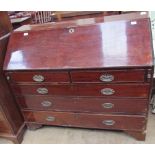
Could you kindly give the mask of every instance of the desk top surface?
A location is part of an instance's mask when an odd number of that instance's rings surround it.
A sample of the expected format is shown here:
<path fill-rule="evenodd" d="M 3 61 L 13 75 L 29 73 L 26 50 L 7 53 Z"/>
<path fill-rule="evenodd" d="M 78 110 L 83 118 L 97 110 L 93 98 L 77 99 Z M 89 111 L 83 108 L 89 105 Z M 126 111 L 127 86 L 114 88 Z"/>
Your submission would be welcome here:
<path fill-rule="evenodd" d="M 4 70 L 39 70 L 46 69 L 44 70 L 53 69 L 84 69 L 122 67 L 134 67 L 149 66 L 153 66 L 153 62 L 151 32 L 149 19 L 145 18 L 144 19 L 140 19 L 124 21 L 117 21 L 101 23 L 92 24 L 85 26 L 77 26 L 72 28 L 68 28 L 46 29 L 35 31 L 29 31 L 25 32 L 21 31 L 15 32 L 11 35 L 5 59 L 4 66 Z"/>

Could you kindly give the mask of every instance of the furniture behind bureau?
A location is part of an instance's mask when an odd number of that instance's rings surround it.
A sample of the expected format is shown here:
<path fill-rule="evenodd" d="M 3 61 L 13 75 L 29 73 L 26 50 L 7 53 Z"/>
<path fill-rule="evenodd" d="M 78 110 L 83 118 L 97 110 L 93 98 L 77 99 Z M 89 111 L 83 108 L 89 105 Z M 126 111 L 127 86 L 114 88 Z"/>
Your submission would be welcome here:
<path fill-rule="evenodd" d="M 71 22 L 74 26 L 63 26 L 52 28 L 52 25 L 29 27 L 31 29 L 16 31 L 11 35 L 5 59 L 3 70 L 18 104 L 24 117 L 26 123 L 29 129 L 36 129 L 44 125 L 50 125 L 96 129 L 119 130 L 123 131 L 133 136 L 138 140 L 144 140 L 145 138 L 148 115 L 148 109 L 152 84 L 153 70 L 153 63 L 151 35 L 150 22 L 149 18 L 136 18 L 109 22 L 100 22 L 91 24 L 79 25 Z"/>
<path fill-rule="evenodd" d="M 7 138 L 11 140 L 15 143 L 19 143 L 22 141 L 24 130 L 24 121 L 22 116 L 17 105 L 16 106 L 15 100 L 11 92 L 7 81 L 4 75 L 2 70 L 3 66 L 4 59 L 8 42 L 9 38 L 10 32 L 12 29 L 11 24 L 8 17 L 7 12 L 0 12 L 0 137 Z"/>

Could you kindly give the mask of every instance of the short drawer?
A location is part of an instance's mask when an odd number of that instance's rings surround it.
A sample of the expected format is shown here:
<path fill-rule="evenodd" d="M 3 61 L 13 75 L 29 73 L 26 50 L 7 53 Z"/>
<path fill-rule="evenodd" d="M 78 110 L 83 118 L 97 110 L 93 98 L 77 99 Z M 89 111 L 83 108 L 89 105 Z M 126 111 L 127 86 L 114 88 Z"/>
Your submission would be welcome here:
<path fill-rule="evenodd" d="M 31 95 L 27 95 L 27 96 L 20 97 L 16 97 L 17 102 L 21 108 L 22 109 L 42 110 L 46 110 L 63 111 L 82 112 L 89 112 L 116 113 L 133 113 L 135 114 L 146 113 L 148 108 L 148 101 L 144 99 L 108 99 L 104 98 L 78 97 L 62 97 L 42 96 L 38 96 L 40 95 L 35 96 Z"/>
<path fill-rule="evenodd" d="M 37 111 L 23 111 L 24 117 L 27 123 L 28 122 L 32 122 L 39 123 L 47 125 L 69 126 L 77 127 L 90 128 L 109 129 L 128 130 L 145 130 L 145 126 L 146 122 L 145 116 L 137 115 L 114 115 L 100 114 L 80 113 L 63 112 Z"/>
<path fill-rule="evenodd" d="M 71 74 L 71 78 L 73 83 L 89 82 L 100 83 L 108 83 L 125 82 L 144 82 L 145 78 L 145 70 L 109 70 L 105 71 L 106 70 L 102 71 L 72 71 Z"/>
<path fill-rule="evenodd" d="M 0 132 L 5 133 L 11 133 L 11 130 L 9 125 L 7 121 L 1 111 L 0 114 Z"/>
<path fill-rule="evenodd" d="M 63 96 L 89 96 L 108 97 L 135 97 L 148 98 L 149 94 L 150 85 L 148 84 L 111 84 L 113 85 L 107 84 L 85 84 L 61 85 L 54 85 L 50 84 L 46 85 L 42 85 L 38 84 L 39 85 L 34 85 L 28 84 L 30 85 L 12 85 L 12 88 L 15 94 L 18 95 L 44 95 Z"/>
<path fill-rule="evenodd" d="M 69 77 L 68 72 L 49 72 L 51 71 L 47 72 L 44 71 L 40 72 L 42 71 L 35 72 L 37 71 L 33 72 L 24 72 L 20 71 L 22 72 L 12 72 L 6 73 L 6 78 L 11 82 L 19 83 L 22 82 L 34 82 L 38 83 L 49 82 L 55 82 L 64 83 L 65 82 L 69 83 L 70 81 Z"/>

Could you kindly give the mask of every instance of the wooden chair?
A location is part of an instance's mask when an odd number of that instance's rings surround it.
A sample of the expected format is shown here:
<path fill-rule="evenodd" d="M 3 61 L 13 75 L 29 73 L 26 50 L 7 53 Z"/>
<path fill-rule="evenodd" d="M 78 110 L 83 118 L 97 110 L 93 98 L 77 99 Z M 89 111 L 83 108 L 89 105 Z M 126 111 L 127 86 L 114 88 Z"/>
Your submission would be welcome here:
<path fill-rule="evenodd" d="M 38 23 L 42 24 L 43 23 L 47 23 L 52 21 L 52 15 L 51 17 L 52 11 L 36 11 L 38 12 L 34 12 L 33 16 L 32 14 L 33 24 L 38 24 Z"/>

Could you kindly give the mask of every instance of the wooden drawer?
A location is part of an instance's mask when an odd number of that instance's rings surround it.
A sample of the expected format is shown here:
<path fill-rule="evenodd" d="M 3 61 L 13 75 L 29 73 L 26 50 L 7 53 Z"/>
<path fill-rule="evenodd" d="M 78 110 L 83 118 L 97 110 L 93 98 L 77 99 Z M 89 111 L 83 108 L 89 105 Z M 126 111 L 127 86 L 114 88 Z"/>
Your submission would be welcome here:
<path fill-rule="evenodd" d="M 1 111 L 0 112 L 0 132 L 4 133 L 2 132 L 7 133 L 11 133 L 11 130 L 9 124 L 8 125 L 7 121 Z"/>
<path fill-rule="evenodd" d="M 27 95 L 29 96 L 20 97 L 16 97 L 17 102 L 22 109 L 42 110 L 47 110 L 64 111 L 83 112 L 99 112 L 126 113 L 133 113 L 135 114 L 146 113 L 148 108 L 148 101 L 144 99 L 115 99 L 95 98 L 91 98 L 85 97 L 81 98 L 75 97 L 61 97 L 41 96 L 36 95 L 38 96 Z"/>
<path fill-rule="evenodd" d="M 102 70 L 104 71 L 72 71 L 71 74 L 71 78 L 73 83 L 84 82 L 90 82 L 107 83 L 124 82 L 144 82 L 145 76 L 145 70 L 106 70 L 108 71 Z"/>
<path fill-rule="evenodd" d="M 89 96 L 108 97 L 135 97 L 148 98 L 149 94 L 150 85 L 148 84 L 111 84 L 113 85 L 107 84 L 85 84 L 61 85 L 43 85 L 37 84 L 39 85 L 34 85 L 28 84 L 30 85 L 12 85 L 13 90 L 16 95 L 49 95 L 64 96 L 62 95 L 69 96 Z"/>
<path fill-rule="evenodd" d="M 78 127 L 89 128 L 110 129 L 127 130 L 145 130 L 145 128 L 146 120 L 144 116 L 138 115 L 110 115 L 100 114 L 80 113 L 59 112 L 41 111 L 23 111 L 24 116 L 26 121 L 29 122 L 34 122 L 43 124 L 48 125 L 68 126 Z"/>
<path fill-rule="evenodd" d="M 49 72 L 41 71 L 43 72 L 39 71 L 38 72 L 34 71 L 36 72 L 12 72 L 6 73 L 7 79 L 9 79 L 11 83 L 12 82 L 17 82 L 15 83 L 22 82 L 35 82 L 39 83 L 46 82 L 52 82 L 67 83 L 65 82 L 69 83 L 70 81 L 69 77 L 68 72 Z"/>

